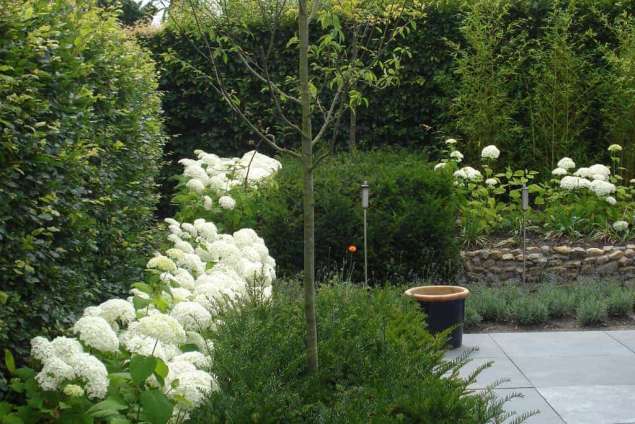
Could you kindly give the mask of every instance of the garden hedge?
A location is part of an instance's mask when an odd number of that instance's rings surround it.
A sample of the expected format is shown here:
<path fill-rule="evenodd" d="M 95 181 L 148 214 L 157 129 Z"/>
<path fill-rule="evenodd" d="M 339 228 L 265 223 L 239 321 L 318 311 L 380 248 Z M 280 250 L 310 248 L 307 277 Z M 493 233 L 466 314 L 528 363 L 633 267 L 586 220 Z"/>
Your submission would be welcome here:
<path fill-rule="evenodd" d="M 563 145 L 572 143 L 578 155 L 590 161 L 603 155 L 612 123 L 602 117 L 610 97 L 602 88 L 613 86 L 610 68 L 606 61 L 605 51 L 617 48 L 617 39 L 612 27 L 616 17 L 635 13 L 635 2 L 580 0 L 575 2 L 546 0 L 495 1 L 506 9 L 494 30 L 502 30 L 505 52 L 495 47 L 494 55 L 505 67 L 515 60 L 512 73 L 504 76 L 513 110 L 511 118 L 520 130 L 503 136 L 511 167 L 547 168 L 547 148 L 533 138 L 531 102 L 528 95 L 543 78 L 535 59 L 551 47 L 546 31 L 553 8 L 564 10 L 569 8 L 572 14 L 571 41 L 574 49 L 593 71 L 593 75 L 578 75 L 593 87 L 585 87 L 585 105 L 579 105 L 588 125 L 575 141 L 563 140 Z M 452 100 L 467 93 L 457 69 L 457 58 L 473 49 L 465 38 L 464 27 L 475 3 L 489 4 L 483 0 L 446 0 L 426 3 L 424 16 L 417 17 L 416 28 L 398 40 L 399 46 L 409 48 L 412 57 L 403 59 L 399 84 L 383 89 L 364 89 L 370 104 L 357 110 L 357 141 L 362 148 L 397 145 L 436 153 L 441 140 L 448 136 L 470 140 L 462 131 Z M 181 29 L 168 24 L 161 31 L 139 32 L 140 40 L 151 49 L 162 68 L 160 87 L 165 93 L 164 106 L 167 113 L 167 130 L 175 137 L 167 147 L 168 158 L 173 164 L 164 171 L 164 190 L 168 199 L 173 187 L 166 179 L 179 169 L 174 162 L 197 148 L 224 156 L 233 156 L 246 151 L 248 142 L 257 139 L 250 129 L 230 110 L 210 87 L 207 79 L 169 57 L 177 57 L 201 69 L 210 67 L 196 50 L 203 42 L 194 30 L 184 35 Z M 242 96 L 243 106 L 267 126 L 275 128 L 277 124 L 269 95 L 230 55 L 224 73 L 228 86 Z M 297 51 L 285 44 L 295 31 L 295 21 L 283 21 L 278 32 L 274 72 L 280 75 L 295 74 L 297 65 Z M 263 24 L 251 19 L 253 35 L 246 43 L 247 50 L 262 39 Z M 349 130 L 348 115 L 340 123 L 338 148 L 345 148 Z M 276 132 L 279 143 L 298 143 L 290 132 Z M 507 43 L 513 36 L 523 42 Z M 487 29 L 481 28 L 483 38 L 488 36 Z"/>
<path fill-rule="evenodd" d="M 315 178 L 316 214 L 315 242 L 316 246 L 316 268 L 319 280 L 332 277 L 335 272 L 342 278 L 363 281 L 363 223 L 360 199 L 360 184 L 367 179 L 370 188 L 370 207 L 368 211 L 368 248 L 369 278 L 375 282 L 412 280 L 427 277 L 440 280 L 453 277 L 458 263 L 457 202 L 450 174 L 435 172 L 421 156 L 398 149 L 383 149 L 375 151 L 336 155 L 322 162 L 317 169 Z M 296 159 L 283 159 L 282 168 L 270 182 L 266 182 L 256 189 L 235 188 L 230 194 L 238 201 L 233 211 L 210 212 L 205 210 L 199 196 L 184 189 L 175 199 L 180 205 L 179 220 L 191 220 L 197 217 L 204 217 L 218 223 L 227 233 L 246 227 L 253 228 L 265 239 L 272 256 L 276 259 L 279 275 L 288 276 L 301 272 L 303 268 L 302 168 Z M 353 244 L 358 250 L 353 254 L 347 250 Z"/>
<path fill-rule="evenodd" d="M 95 7 L 91 0 L 26 1 L 0 0 L 0 160 L 0 329 L 0 346 L 17 352 L 16 357 L 26 357 L 28 340 L 35 335 L 49 335 L 71 323 L 75 313 L 85 306 L 127 291 L 130 284 L 142 275 L 157 196 L 156 182 L 164 141 L 155 68 L 148 54 L 124 33 L 113 15 Z"/>

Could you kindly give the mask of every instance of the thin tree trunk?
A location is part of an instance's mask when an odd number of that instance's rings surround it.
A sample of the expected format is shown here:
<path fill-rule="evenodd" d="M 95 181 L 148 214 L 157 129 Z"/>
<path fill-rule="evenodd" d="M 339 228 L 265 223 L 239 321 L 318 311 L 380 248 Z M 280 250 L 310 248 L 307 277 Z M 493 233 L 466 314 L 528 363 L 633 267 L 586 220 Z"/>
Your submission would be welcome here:
<path fill-rule="evenodd" d="M 306 0 L 300 0 L 298 21 L 299 27 L 299 83 L 302 114 L 302 154 L 304 185 L 303 210 L 304 222 L 304 285 L 305 317 L 307 329 L 306 340 L 308 367 L 310 371 L 315 371 L 318 367 L 317 334 L 315 298 L 315 253 L 314 230 L 315 225 L 314 206 L 313 165 L 313 155 L 311 117 L 311 101 L 309 91 L 308 57 L 309 33 L 308 13 Z"/>
<path fill-rule="evenodd" d="M 356 148 L 356 133 L 357 129 L 356 116 L 356 111 L 350 108 L 349 136 L 349 148 L 350 152 L 355 152 Z"/>

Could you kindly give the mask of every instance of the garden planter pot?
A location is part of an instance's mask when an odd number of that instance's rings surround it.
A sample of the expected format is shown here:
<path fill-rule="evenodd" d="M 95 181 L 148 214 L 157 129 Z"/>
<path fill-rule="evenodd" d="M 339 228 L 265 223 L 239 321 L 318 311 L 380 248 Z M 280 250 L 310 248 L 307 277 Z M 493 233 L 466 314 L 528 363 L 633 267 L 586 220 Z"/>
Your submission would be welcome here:
<path fill-rule="evenodd" d="M 441 332 L 451 327 L 455 327 L 450 336 L 449 342 L 453 349 L 460 347 L 462 342 L 465 300 L 469 294 L 469 290 L 463 287 L 457 286 L 437 285 L 435 286 L 423 286 L 411 288 L 406 290 L 405 294 L 415 299 L 420 305 L 427 315 L 427 320 L 428 330 L 433 334 Z"/>

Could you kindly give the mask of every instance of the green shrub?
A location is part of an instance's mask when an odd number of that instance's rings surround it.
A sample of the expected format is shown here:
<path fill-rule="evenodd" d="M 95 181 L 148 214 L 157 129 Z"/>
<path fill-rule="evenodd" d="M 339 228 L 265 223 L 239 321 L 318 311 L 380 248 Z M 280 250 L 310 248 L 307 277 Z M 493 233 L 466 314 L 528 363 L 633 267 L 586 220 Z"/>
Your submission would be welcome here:
<path fill-rule="evenodd" d="M 608 315 L 614 317 L 626 317 L 633 311 L 633 296 L 632 292 L 618 287 L 611 290 L 606 300 Z"/>
<path fill-rule="evenodd" d="M 428 164 L 418 156 L 397 150 L 378 150 L 369 153 L 341 154 L 325 160 L 317 170 L 315 180 L 316 210 L 316 265 L 323 277 L 334 269 L 341 268 L 344 262 L 353 269 L 354 276 L 359 282 L 363 264 L 363 223 L 360 199 L 360 185 L 366 179 L 370 186 L 370 207 L 368 211 L 368 251 L 369 277 L 376 281 L 392 281 L 415 280 L 425 277 L 452 278 L 458 263 L 458 248 L 456 240 L 456 204 L 451 178 L 443 173 L 434 172 Z M 265 239 L 282 275 L 296 274 L 303 269 L 302 171 L 299 162 L 292 160 L 284 160 L 282 169 L 271 182 L 247 193 L 242 188 L 234 189 L 232 195 L 238 200 L 236 208 L 230 213 L 212 213 L 204 210 L 198 197 L 185 192 L 175 198 L 182 205 L 177 219 L 186 220 L 198 217 L 205 217 L 220 224 L 227 233 L 246 227 L 253 228 Z M 356 254 L 347 253 L 347 247 L 352 244 L 359 246 Z"/>
<path fill-rule="evenodd" d="M 518 298 L 513 304 L 512 307 L 514 318 L 519 325 L 536 325 L 545 323 L 549 318 L 549 311 L 547 306 L 540 297 L 530 295 Z"/>
<path fill-rule="evenodd" d="M 576 310 L 576 320 L 580 325 L 587 326 L 600 325 L 606 323 L 607 319 L 607 306 L 605 302 L 601 300 L 593 298 L 586 298 L 579 303 Z"/>
<path fill-rule="evenodd" d="M 6 296 L 6 303 L 0 306 L 0 346 L 19 351 L 16 357 L 25 357 L 25 343 L 36 334 L 47 335 L 71 323 L 75 311 L 122 292 L 142 275 L 156 195 L 154 178 L 157 174 L 164 137 L 161 131 L 160 106 L 154 66 L 147 54 L 125 35 L 112 15 L 94 7 L 90 0 L 48 1 L 26 1 L 0 0 L 0 170 L 0 301 Z"/>
<path fill-rule="evenodd" d="M 463 359 L 450 363 L 443 362 L 442 340 L 431 336 L 424 330 L 424 318 L 417 304 L 401 295 L 401 290 L 392 288 L 367 290 L 350 286 L 336 286 L 320 288 L 317 298 L 320 368 L 315 375 L 307 375 L 305 368 L 303 303 L 298 293 L 275 291 L 273 303 L 251 302 L 239 309 L 229 309 L 222 313 L 222 322 L 212 338 L 215 347 L 213 372 L 217 377 L 221 390 L 212 394 L 207 405 L 193 418 L 199 422 L 375 422 L 484 423 L 497 418 L 502 422 L 502 405 L 487 396 L 466 390 L 468 382 L 452 374 L 464 363 Z"/>
<path fill-rule="evenodd" d="M 501 289 L 493 288 L 481 288 L 473 291 L 472 299 L 468 300 L 468 303 L 473 303 L 475 308 L 483 321 L 496 322 L 505 322 L 509 320 L 511 312 L 510 309 L 509 304 L 504 298 Z"/>
<path fill-rule="evenodd" d="M 551 285 L 545 285 L 538 290 L 536 294 L 539 298 L 547 307 L 550 318 L 562 318 L 575 315 L 576 305 L 575 295 L 572 293 L 575 289 L 567 287 L 555 287 Z"/>

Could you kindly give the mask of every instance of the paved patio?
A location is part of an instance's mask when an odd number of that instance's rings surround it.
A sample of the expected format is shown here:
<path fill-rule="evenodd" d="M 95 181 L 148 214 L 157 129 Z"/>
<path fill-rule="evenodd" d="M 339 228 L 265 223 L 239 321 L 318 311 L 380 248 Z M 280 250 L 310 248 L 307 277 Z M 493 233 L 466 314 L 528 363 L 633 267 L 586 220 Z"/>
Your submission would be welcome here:
<path fill-rule="evenodd" d="M 479 376 L 473 389 L 480 389 L 497 380 L 504 378 L 509 380 L 496 391 L 502 395 L 511 392 L 524 393 L 524 398 L 510 401 L 507 409 L 519 412 L 538 409 L 542 413 L 529 419 L 528 424 L 618 424 L 635 423 L 635 330 L 624 331 L 589 331 L 472 334 L 464 334 L 463 347 L 446 353 L 449 359 L 472 347 L 478 347 L 478 351 L 473 354 L 473 359 L 464 370 L 465 375 L 486 361 L 494 361 L 494 365 Z"/>

